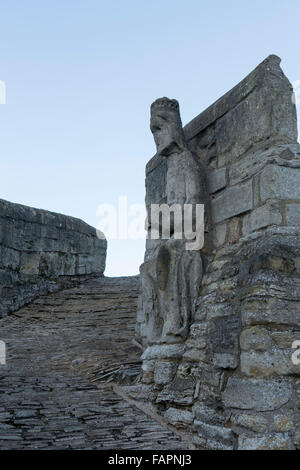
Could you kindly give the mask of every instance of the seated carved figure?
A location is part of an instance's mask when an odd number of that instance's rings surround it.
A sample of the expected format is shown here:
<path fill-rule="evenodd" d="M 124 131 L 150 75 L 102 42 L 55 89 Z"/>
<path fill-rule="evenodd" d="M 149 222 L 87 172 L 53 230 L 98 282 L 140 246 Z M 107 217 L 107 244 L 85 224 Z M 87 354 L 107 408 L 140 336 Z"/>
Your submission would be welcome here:
<path fill-rule="evenodd" d="M 163 238 L 160 224 L 156 228 L 149 212 L 148 215 L 148 229 L 150 234 L 155 228 L 161 236 L 154 243 L 154 248 L 146 259 L 141 271 L 143 307 L 147 325 L 147 344 L 174 343 L 184 341 L 188 333 L 194 302 L 198 296 L 203 267 L 200 250 L 187 250 L 185 234 L 179 240 L 177 230 L 182 234 L 182 223 L 179 228 L 171 218 L 170 236 L 168 240 Z M 175 204 L 181 207 L 183 221 L 183 210 L 185 204 L 195 205 L 206 203 L 207 195 L 204 172 L 192 153 L 187 146 L 182 127 L 178 102 L 167 98 L 162 98 L 155 101 L 151 107 L 151 130 L 153 134 L 159 156 L 167 160 L 166 189 L 165 187 L 166 203 L 169 207 Z M 153 201 L 148 201 L 148 212 Z"/>

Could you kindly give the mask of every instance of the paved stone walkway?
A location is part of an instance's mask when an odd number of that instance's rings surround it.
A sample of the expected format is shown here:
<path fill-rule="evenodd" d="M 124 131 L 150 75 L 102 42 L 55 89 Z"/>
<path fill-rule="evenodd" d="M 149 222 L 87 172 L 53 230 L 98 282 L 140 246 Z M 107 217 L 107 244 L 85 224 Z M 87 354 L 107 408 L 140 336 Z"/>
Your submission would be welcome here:
<path fill-rule="evenodd" d="M 167 428 L 161 425 L 114 394 L 112 385 L 115 380 L 127 384 L 133 383 L 138 375 L 140 351 L 133 343 L 137 292 L 137 277 L 122 278 L 107 278 L 87 281 L 78 287 L 41 297 L 29 305 L 0 321 L 0 339 L 7 343 L 7 366 L 0 365 L 0 449 L 185 449 L 184 443 Z"/>

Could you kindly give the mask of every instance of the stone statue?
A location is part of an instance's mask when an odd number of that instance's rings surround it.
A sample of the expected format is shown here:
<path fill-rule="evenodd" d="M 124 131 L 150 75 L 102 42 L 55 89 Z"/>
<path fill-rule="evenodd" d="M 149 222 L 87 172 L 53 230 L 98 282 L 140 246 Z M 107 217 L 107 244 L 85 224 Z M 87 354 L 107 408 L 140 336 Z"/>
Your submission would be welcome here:
<path fill-rule="evenodd" d="M 153 227 L 154 223 L 149 212 L 152 201 L 148 201 L 148 227 L 149 233 L 155 228 L 160 234 L 159 240 L 151 240 L 152 248 L 151 253 L 147 255 L 141 273 L 143 308 L 146 320 L 147 344 L 158 344 L 183 342 L 188 334 L 194 303 L 198 296 L 201 282 L 203 268 L 200 250 L 186 250 L 187 241 L 185 237 L 178 239 L 177 234 L 178 229 L 182 234 L 182 223 L 179 227 L 172 218 L 169 239 L 163 239 L 160 225 Z M 184 135 L 177 101 L 166 98 L 162 98 L 155 101 L 151 107 L 151 128 L 157 148 L 157 155 L 166 159 L 167 165 L 165 196 L 167 206 L 175 204 L 180 205 L 183 217 L 184 204 L 205 204 L 207 200 L 207 194 L 204 171 L 188 148 Z"/>

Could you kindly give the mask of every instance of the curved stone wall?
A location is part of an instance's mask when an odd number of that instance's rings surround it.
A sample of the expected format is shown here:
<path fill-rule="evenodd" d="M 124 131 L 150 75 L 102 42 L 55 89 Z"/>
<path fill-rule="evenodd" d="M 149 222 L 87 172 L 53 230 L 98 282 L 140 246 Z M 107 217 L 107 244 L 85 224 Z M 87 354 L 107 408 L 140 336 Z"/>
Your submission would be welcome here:
<path fill-rule="evenodd" d="M 106 250 L 106 240 L 97 237 L 96 229 L 78 219 L 71 217 L 0 200 L 0 316 L 6 315 L 32 300 L 40 293 L 46 293 L 57 289 L 66 281 L 79 279 L 84 276 L 102 276 L 105 268 Z"/>

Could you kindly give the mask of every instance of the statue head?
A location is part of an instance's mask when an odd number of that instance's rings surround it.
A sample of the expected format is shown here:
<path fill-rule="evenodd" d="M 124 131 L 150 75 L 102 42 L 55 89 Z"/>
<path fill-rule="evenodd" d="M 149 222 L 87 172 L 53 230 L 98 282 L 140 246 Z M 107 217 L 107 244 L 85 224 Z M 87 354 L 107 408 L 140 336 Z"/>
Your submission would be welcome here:
<path fill-rule="evenodd" d="M 185 140 L 180 116 L 179 103 L 174 99 L 172 100 L 163 96 L 163 98 L 157 99 L 151 106 L 151 114 L 150 129 L 153 134 L 157 149 L 157 153 L 161 155 L 167 156 L 173 153 L 177 153 L 181 151 L 185 148 Z"/>

